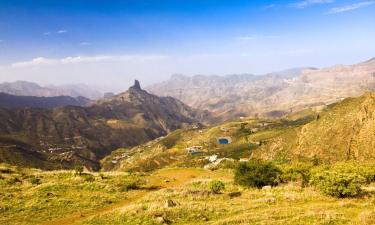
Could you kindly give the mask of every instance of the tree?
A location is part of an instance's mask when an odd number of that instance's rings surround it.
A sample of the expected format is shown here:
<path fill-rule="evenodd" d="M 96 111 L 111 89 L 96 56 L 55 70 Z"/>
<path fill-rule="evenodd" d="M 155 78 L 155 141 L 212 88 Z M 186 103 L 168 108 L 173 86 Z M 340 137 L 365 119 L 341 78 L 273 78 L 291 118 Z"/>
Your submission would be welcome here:
<path fill-rule="evenodd" d="M 281 171 L 275 166 L 269 162 L 265 162 L 254 160 L 248 162 L 239 164 L 239 165 L 236 169 L 234 179 L 237 184 L 248 187 L 255 187 L 260 188 L 264 186 L 271 185 L 273 186 L 278 184 Z"/>

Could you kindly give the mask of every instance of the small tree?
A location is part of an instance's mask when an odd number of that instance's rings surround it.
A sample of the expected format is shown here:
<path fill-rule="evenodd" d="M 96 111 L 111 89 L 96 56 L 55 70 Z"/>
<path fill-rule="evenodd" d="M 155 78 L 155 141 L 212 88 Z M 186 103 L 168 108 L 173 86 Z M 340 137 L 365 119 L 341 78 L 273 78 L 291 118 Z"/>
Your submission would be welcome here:
<path fill-rule="evenodd" d="M 314 175 L 311 180 L 310 183 L 315 186 L 325 194 L 335 197 L 341 198 L 348 197 L 354 197 L 360 195 L 362 192 L 361 186 L 366 183 L 366 179 L 362 176 L 358 174 L 354 173 L 350 173 L 337 171 L 324 171 Z"/>
<path fill-rule="evenodd" d="M 217 194 L 221 193 L 221 191 L 225 189 L 225 185 L 222 181 L 216 180 L 214 180 L 210 182 L 209 185 L 210 189 L 213 193 Z"/>
<path fill-rule="evenodd" d="M 267 185 L 271 185 L 273 186 L 278 184 L 279 176 L 281 172 L 276 166 L 269 162 L 265 162 L 253 160 L 248 162 L 239 164 L 239 165 L 236 169 L 234 179 L 235 183 L 243 186 L 260 188 Z"/>

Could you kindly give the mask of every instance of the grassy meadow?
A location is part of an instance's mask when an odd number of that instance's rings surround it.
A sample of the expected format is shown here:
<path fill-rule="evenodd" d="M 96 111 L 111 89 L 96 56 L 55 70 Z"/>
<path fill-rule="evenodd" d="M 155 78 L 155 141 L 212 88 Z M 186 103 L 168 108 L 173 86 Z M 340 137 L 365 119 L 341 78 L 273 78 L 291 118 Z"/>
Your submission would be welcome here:
<path fill-rule="evenodd" d="M 123 172 L 84 173 L 79 174 L 75 171 L 55 171 L 45 172 L 33 169 L 23 169 L 2 165 L 0 171 L 0 224 L 8 225 L 15 224 L 149 224 L 341 224 L 375 224 L 375 183 L 367 183 L 362 187 L 363 193 L 357 197 L 347 198 L 340 198 L 327 196 L 311 185 L 303 186 L 300 179 L 289 179 L 274 187 L 256 188 L 240 186 L 234 182 L 233 177 L 234 170 L 228 169 L 221 169 L 212 171 L 198 168 L 172 168 L 159 170 L 152 173 L 137 173 L 131 174 Z M 215 195 L 210 188 L 210 183 L 214 180 L 224 182 L 225 188 Z"/>

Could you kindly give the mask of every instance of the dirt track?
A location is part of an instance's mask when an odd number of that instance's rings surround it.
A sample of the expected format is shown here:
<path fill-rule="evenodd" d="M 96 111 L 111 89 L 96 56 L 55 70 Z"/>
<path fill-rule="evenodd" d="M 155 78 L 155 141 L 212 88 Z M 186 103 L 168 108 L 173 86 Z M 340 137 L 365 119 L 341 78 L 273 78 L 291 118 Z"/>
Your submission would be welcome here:
<path fill-rule="evenodd" d="M 103 208 L 99 208 L 69 215 L 66 217 L 57 219 L 50 221 L 43 222 L 42 225 L 69 225 L 78 223 L 82 220 L 98 215 L 107 213 L 116 210 L 120 209 L 129 205 L 133 203 L 147 195 L 157 190 L 161 190 L 161 189 L 177 187 L 197 177 L 211 174 L 210 171 L 207 171 L 199 169 L 172 169 L 170 170 L 165 170 L 159 171 L 155 173 L 148 177 L 147 181 L 150 186 L 160 187 L 159 189 L 151 190 L 142 190 L 134 191 L 127 199 L 122 201 Z M 168 182 L 165 181 L 168 180 Z"/>

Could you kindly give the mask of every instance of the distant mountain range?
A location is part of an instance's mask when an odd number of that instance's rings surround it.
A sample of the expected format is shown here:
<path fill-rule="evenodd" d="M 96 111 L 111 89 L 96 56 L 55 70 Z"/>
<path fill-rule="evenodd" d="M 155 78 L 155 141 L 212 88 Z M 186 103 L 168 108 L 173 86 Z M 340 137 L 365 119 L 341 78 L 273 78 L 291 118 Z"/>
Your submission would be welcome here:
<path fill-rule="evenodd" d="M 171 97 L 158 97 L 143 91 L 137 81 L 128 91 L 97 102 L 88 107 L 70 106 L 50 109 L 34 108 L 6 109 L 0 108 L 0 161 L 15 164 L 20 164 L 47 169 L 51 168 L 72 167 L 76 163 L 81 163 L 94 169 L 99 169 L 99 160 L 116 148 L 134 146 L 167 134 L 169 132 L 187 125 L 210 119 L 210 113 L 198 111 Z"/>
<path fill-rule="evenodd" d="M 147 88 L 150 92 L 161 96 L 171 96 L 179 99 L 189 105 L 196 108 L 206 109 L 215 113 L 225 119 L 229 119 L 244 116 L 256 116 L 275 117 L 305 108 L 309 106 L 330 104 L 346 97 L 358 96 L 367 91 L 375 90 L 375 59 L 372 59 L 359 64 L 347 66 L 340 65 L 329 68 L 320 69 L 312 68 L 301 68 L 283 71 L 260 76 L 246 74 L 242 75 L 214 76 L 208 76 L 198 75 L 192 77 L 180 75 L 174 75 L 167 81 L 153 85 Z"/>
<path fill-rule="evenodd" d="M 27 107 L 42 108 L 53 108 L 65 106 L 87 106 L 91 102 L 89 99 L 80 96 L 75 98 L 68 96 L 45 97 L 27 96 L 21 96 L 11 95 L 3 93 L 0 93 L 0 108 L 23 108 Z"/>
<path fill-rule="evenodd" d="M 87 98 L 95 100 L 103 97 L 103 94 L 99 91 L 93 88 L 83 84 L 77 85 L 46 86 L 44 87 L 39 85 L 35 83 L 24 81 L 17 81 L 15 82 L 10 82 L 0 83 L 0 92 L 12 95 L 26 96 L 49 97 L 64 96 L 77 97 L 81 96 Z"/>

